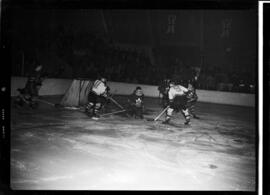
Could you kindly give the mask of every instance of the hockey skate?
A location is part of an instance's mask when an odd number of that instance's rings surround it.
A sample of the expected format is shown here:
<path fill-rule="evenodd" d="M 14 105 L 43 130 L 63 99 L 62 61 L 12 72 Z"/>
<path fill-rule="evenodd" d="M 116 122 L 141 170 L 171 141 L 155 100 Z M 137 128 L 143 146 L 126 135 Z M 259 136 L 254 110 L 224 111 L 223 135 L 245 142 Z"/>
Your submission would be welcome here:
<path fill-rule="evenodd" d="M 137 119 L 144 119 L 144 116 L 142 115 L 136 115 L 135 113 L 134 118 Z"/>
<path fill-rule="evenodd" d="M 99 120 L 101 118 L 97 116 L 92 116 L 91 119 L 95 120 Z"/>
<path fill-rule="evenodd" d="M 23 107 L 24 103 L 24 101 L 20 98 L 16 98 L 14 102 L 15 109 L 16 108 L 18 108 Z"/>
<path fill-rule="evenodd" d="M 193 115 L 193 118 L 198 119 L 199 119 L 201 118 L 196 115 Z"/>
<path fill-rule="evenodd" d="M 93 116 L 92 113 L 92 109 L 90 109 L 86 107 L 84 111 L 84 112 L 88 117 L 92 117 Z"/>
<path fill-rule="evenodd" d="M 85 108 L 84 112 L 87 114 L 90 114 L 90 109 L 86 108 Z"/>
<path fill-rule="evenodd" d="M 169 124 L 170 119 L 166 119 L 166 120 L 161 123 L 163 124 Z"/>
<path fill-rule="evenodd" d="M 100 116 L 98 114 L 94 113 L 93 114 L 91 118 L 94 120 L 99 120 L 100 118 Z"/>
<path fill-rule="evenodd" d="M 38 107 L 38 103 L 34 101 L 31 101 L 29 104 L 30 108 L 35 109 Z"/>
<path fill-rule="evenodd" d="M 187 125 L 191 125 L 190 121 L 187 121 L 183 124 Z"/>

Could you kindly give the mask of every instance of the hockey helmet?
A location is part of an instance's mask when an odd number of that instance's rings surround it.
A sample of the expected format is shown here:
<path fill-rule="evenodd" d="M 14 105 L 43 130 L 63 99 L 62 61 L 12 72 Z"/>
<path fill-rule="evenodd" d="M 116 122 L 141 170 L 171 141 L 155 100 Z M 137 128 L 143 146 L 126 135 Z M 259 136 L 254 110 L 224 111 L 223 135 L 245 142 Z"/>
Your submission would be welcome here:
<path fill-rule="evenodd" d="M 164 79 L 162 83 L 162 85 L 164 88 L 168 88 L 171 81 L 170 79 Z"/>
<path fill-rule="evenodd" d="M 176 83 L 175 81 L 171 80 L 170 79 L 169 86 L 169 87 L 173 87 Z"/>
<path fill-rule="evenodd" d="M 143 94 L 142 88 L 138 86 L 137 88 L 136 86 L 135 93 L 137 96 L 142 96 Z"/>
<path fill-rule="evenodd" d="M 100 80 L 104 83 L 108 82 L 107 81 L 107 79 L 103 77 L 102 76 Z"/>
<path fill-rule="evenodd" d="M 170 79 L 164 79 L 164 83 L 168 84 L 172 81 Z"/>

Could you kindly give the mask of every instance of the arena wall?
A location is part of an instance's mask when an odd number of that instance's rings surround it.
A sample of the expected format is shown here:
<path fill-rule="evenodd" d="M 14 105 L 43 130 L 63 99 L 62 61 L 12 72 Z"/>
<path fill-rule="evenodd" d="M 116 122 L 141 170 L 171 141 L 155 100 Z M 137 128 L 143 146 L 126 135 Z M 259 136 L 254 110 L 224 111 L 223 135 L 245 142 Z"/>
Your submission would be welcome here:
<path fill-rule="evenodd" d="M 222 104 L 235 105 L 244 106 L 255 107 L 255 95 L 253 94 L 236 93 L 228 92 L 217 91 L 201 90 L 196 90 L 199 97 L 198 101 L 203 102 Z M 130 95 L 137 86 L 141 86 L 143 90 L 146 97 L 158 97 L 159 95 L 157 88 L 157 86 L 145 85 L 132 84 L 126 83 L 112 82 L 107 83 L 111 89 L 111 93 L 118 95 Z M 72 83 L 72 79 L 55 79 L 52 78 L 44 80 L 44 81 L 42 86 L 40 90 L 40 95 L 63 95 Z M 14 96 L 18 95 L 17 88 L 24 88 L 27 78 L 21 77 L 11 77 L 11 96 Z"/>

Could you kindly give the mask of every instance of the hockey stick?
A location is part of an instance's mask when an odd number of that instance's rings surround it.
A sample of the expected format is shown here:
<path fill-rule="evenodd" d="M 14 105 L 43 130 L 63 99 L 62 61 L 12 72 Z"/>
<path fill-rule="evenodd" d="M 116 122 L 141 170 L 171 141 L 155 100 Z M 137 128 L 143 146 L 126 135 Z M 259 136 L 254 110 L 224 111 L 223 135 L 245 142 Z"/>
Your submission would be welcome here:
<path fill-rule="evenodd" d="M 49 102 L 45 100 L 37 99 L 36 101 L 49 105 L 53 106 L 57 108 L 64 107 L 62 108 L 66 108 L 61 105 L 57 103 L 56 104 Z"/>
<path fill-rule="evenodd" d="M 110 100 L 116 105 L 120 108 L 123 110 L 121 111 L 125 110 L 126 111 L 126 109 L 117 102 L 116 103 L 116 99 L 115 101 L 112 97 L 108 97 L 109 101 Z M 128 117 L 130 117 L 128 113 L 126 112 L 125 111 L 125 115 Z"/>
<path fill-rule="evenodd" d="M 111 115 L 124 112 L 127 110 L 121 110 L 119 111 L 115 111 L 110 113 L 106 113 L 99 116 L 103 116 L 102 117 L 104 116 Z"/>
<path fill-rule="evenodd" d="M 44 100 L 38 99 L 36 101 L 49 105 L 54 106 L 56 108 L 60 108 L 68 110 L 72 110 L 76 111 L 83 112 L 81 108 L 73 107 L 69 107 L 67 106 L 65 107 L 59 104 L 54 104 L 50 102 Z"/>
<path fill-rule="evenodd" d="M 47 104 L 48 105 L 54 106 L 54 108 L 56 104 L 54 104 L 50 102 L 44 100 L 38 99 L 36 99 L 36 101 Z"/>
<path fill-rule="evenodd" d="M 25 98 L 21 96 L 20 99 L 29 106 L 30 102 L 31 101 L 26 100 Z"/>
<path fill-rule="evenodd" d="M 109 101 L 110 100 L 116 105 L 123 110 L 125 110 L 122 106 L 111 97 L 108 97 Z"/>
<path fill-rule="evenodd" d="M 169 106 L 167 106 L 156 118 L 152 119 L 148 119 L 148 121 L 156 121 L 168 110 Z"/>

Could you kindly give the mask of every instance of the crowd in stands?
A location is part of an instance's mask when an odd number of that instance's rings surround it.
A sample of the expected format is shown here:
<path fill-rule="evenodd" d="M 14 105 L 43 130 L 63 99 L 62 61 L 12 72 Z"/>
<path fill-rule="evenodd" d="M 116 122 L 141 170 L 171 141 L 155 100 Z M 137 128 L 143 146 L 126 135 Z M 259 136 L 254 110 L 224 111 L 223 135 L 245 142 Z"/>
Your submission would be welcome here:
<path fill-rule="evenodd" d="M 150 58 L 145 52 L 132 48 L 123 48 L 118 46 L 109 38 L 89 33 L 74 32 L 69 34 L 64 30 L 60 29 L 53 39 L 47 37 L 47 39 L 43 37 L 43 46 L 38 51 L 33 52 L 38 56 L 36 60 L 38 63 L 43 64 L 44 68 L 51 67 L 47 69 L 49 77 L 56 78 L 80 78 L 95 79 L 100 75 L 105 75 L 109 81 L 133 83 L 143 84 L 158 85 L 162 79 L 169 77 L 180 80 L 185 76 L 187 71 L 191 68 L 181 62 L 174 65 L 170 65 L 165 63 L 161 65 L 152 64 Z M 254 76 L 247 72 L 225 72 L 215 67 L 209 66 L 204 66 L 201 70 L 198 85 L 199 89 L 230 91 L 250 93 L 254 93 Z M 25 63 L 25 67 L 30 66 L 34 61 L 28 62 L 26 57 Z M 42 57 L 47 51 L 50 51 L 47 57 Z M 50 58 L 51 62 L 45 62 Z M 17 71 L 19 75 L 21 71 Z"/>
<path fill-rule="evenodd" d="M 255 75 L 250 72 L 246 71 L 242 71 L 236 72 L 237 71 L 222 70 L 218 68 L 209 68 L 205 67 L 205 68 L 201 73 L 200 78 L 200 82 L 198 83 L 199 87 L 200 88 L 208 90 L 230 91 L 233 92 L 254 93 L 255 91 Z"/>

